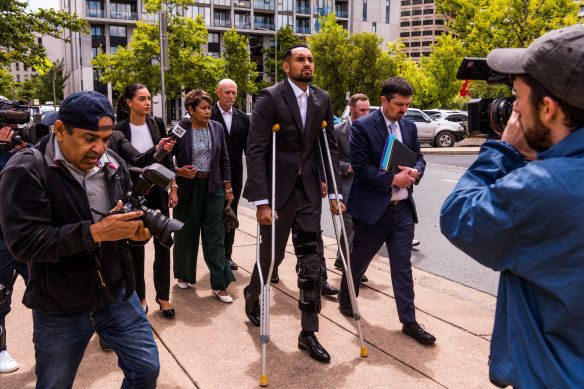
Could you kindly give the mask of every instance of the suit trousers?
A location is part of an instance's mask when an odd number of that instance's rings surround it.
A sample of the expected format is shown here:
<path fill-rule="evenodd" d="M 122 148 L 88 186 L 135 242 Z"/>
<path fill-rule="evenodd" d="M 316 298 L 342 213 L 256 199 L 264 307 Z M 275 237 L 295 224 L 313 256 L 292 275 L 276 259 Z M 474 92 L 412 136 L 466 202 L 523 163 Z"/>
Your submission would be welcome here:
<path fill-rule="evenodd" d="M 235 228 L 229 232 L 226 232 L 224 241 L 225 251 L 225 257 L 227 260 L 232 259 L 232 254 L 235 232 Z M 238 204 L 239 202 L 242 190 L 242 185 L 235 185 L 232 181 L 232 187 L 234 198 L 231 204 L 231 207 L 236 215 L 237 215 Z"/>
<path fill-rule="evenodd" d="M 275 252 L 283 254 L 286 246 L 290 232 L 320 232 L 321 207 L 310 202 L 306 195 L 301 180 L 297 180 L 295 187 L 289 199 L 281 208 L 277 209 L 278 219 L 275 223 L 276 232 L 275 243 Z M 271 226 L 262 226 L 260 228 L 261 241 L 260 246 L 260 260 L 264 282 L 269 282 L 267 278 L 271 261 Z M 322 272 L 321 259 L 317 252 L 305 256 L 302 261 L 305 271 L 303 277 L 307 279 L 315 279 L 321 276 Z M 249 305 L 259 298 L 262 291 L 256 262 L 247 291 L 246 300 Z M 301 319 L 301 330 L 318 332 L 318 313 L 302 312 Z M 304 291 L 305 299 L 318 299 L 321 291 Z M 283 259 L 283 255 L 280 256 L 276 253 L 275 267 L 279 266 Z"/>
<path fill-rule="evenodd" d="M 388 251 L 392 284 L 400 322 L 404 324 L 415 322 L 414 292 L 411 265 L 411 253 L 412 247 L 411 243 L 414 236 L 414 218 L 412 204 L 408 199 L 395 206 L 389 205 L 380 220 L 375 225 L 368 225 L 353 218 L 354 232 L 353 247 L 351 251 L 351 269 L 355 291 L 358 297 L 360 281 L 371 261 L 385 242 Z M 340 292 L 342 301 L 349 301 L 349 294 L 345 274 L 343 273 Z"/>
<path fill-rule="evenodd" d="M 351 216 L 346 212 L 342 215 L 346 233 L 347 240 L 349 247 L 348 252 L 345 244 L 344 235 L 341 230 L 341 244 L 338 250 L 337 255 L 337 260 L 341 262 L 341 256 L 340 254 L 342 249 L 346 262 L 347 258 L 347 253 L 351 251 L 353 246 L 354 231 L 353 226 L 353 222 Z M 343 194 L 343 199 L 348 199 L 348 194 Z"/>

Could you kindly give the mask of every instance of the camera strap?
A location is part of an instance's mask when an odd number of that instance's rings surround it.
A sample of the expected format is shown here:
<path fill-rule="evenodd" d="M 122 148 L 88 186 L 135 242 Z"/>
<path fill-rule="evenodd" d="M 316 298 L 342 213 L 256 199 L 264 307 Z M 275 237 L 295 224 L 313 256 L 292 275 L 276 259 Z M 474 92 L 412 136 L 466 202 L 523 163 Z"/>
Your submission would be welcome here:
<path fill-rule="evenodd" d="M 103 291 L 104 295 L 109 302 L 116 304 L 126 301 L 131 297 L 134 292 L 135 286 L 135 277 L 133 263 L 130 251 L 127 242 L 119 242 L 119 250 L 122 255 L 121 265 L 122 264 L 125 287 L 125 296 L 120 300 L 118 300 L 112 295 L 103 275 L 100 259 L 102 255 L 101 244 L 98 253 L 94 255 L 98 278 L 98 282 Z"/>

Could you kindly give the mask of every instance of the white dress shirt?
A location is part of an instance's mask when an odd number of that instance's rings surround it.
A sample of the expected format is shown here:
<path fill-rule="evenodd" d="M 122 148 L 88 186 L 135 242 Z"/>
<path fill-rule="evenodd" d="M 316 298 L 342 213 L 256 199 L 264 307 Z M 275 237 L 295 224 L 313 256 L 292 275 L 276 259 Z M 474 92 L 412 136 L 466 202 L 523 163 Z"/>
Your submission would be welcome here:
<path fill-rule="evenodd" d="M 225 123 L 228 134 L 230 134 L 230 131 L 232 123 L 233 115 L 233 108 L 231 107 L 228 111 L 224 111 L 221 107 L 219 103 L 217 101 L 217 105 L 222 115 L 223 119 Z"/>
<path fill-rule="evenodd" d="M 400 188 L 396 186 L 392 186 L 392 192 L 391 201 L 402 200 L 408 198 L 408 188 Z M 401 131 L 398 121 L 392 123 L 394 123 L 396 127 L 394 131 L 394 135 L 399 142 L 403 142 Z M 388 134 L 392 134 L 389 127 L 392 122 L 383 115 L 386 125 L 387 130 L 388 128 Z"/>

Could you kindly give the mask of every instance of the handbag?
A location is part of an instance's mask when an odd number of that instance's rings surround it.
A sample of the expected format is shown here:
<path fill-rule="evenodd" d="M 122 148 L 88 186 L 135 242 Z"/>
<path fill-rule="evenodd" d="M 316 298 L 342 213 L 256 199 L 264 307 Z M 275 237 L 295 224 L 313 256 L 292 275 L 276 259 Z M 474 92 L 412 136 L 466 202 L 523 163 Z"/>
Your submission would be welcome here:
<path fill-rule="evenodd" d="M 235 213 L 228 202 L 226 202 L 224 213 L 223 227 L 226 233 L 227 232 L 228 233 L 235 229 L 239 227 L 239 222 Z"/>

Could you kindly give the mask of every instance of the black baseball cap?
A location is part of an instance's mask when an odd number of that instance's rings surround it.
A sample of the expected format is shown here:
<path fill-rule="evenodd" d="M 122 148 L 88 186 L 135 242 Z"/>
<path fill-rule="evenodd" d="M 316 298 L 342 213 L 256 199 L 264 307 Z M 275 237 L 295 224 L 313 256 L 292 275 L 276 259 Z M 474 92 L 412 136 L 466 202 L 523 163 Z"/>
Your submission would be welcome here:
<path fill-rule="evenodd" d="M 512 48 L 496 49 L 490 52 L 487 57 L 487 62 L 490 68 L 496 71 L 507 74 L 528 74 L 559 99 L 573 106 L 584 109 L 584 25 L 575 25 L 548 32 L 537 39 L 527 48 Z"/>
<path fill-rule="evenodd" d="M 99 127 L 98 123 L 101 118 L 105 116 L 110 116 L 114 122 L 115 117 L 112 105 L 108 99 L 101 93 L 94 91 L 80 91 L 69 95 L 61 104 L 58 113 L 58 119 L 64 123 L 75 128 L 79 128 L 92 131 L 107 130 L 112 129 L 113 126 L 103 127 Z"/>

